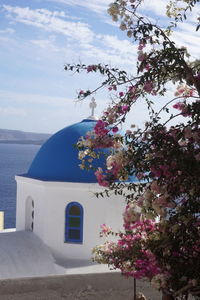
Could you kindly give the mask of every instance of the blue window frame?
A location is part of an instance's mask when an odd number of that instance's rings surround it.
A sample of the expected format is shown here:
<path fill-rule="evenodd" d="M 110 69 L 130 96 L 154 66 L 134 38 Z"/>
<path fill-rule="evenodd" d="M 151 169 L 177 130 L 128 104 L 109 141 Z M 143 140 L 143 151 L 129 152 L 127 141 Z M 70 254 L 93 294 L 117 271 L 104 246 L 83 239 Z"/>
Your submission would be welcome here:
<path fill-rule="evenodd" d="M 82 205 L 77 202 L 72 202 L 67 205 L 65 213 L 65 242 L 74 243 L 82 243 L 83 241 L 83 209 Z"/>

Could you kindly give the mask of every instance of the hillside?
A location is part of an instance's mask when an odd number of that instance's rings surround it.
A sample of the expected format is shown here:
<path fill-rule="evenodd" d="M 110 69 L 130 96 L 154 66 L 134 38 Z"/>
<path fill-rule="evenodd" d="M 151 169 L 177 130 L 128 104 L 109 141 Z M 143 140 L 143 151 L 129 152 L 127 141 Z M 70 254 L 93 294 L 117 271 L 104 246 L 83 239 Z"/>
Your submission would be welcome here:
<path fill-rule="evenodd" d="M 0 130 L 0 143 L 10 143 L 29 144 L 42 144 L 52 135 L 43 133 L 38 133 L 26 132 L 17 130 L 1 129 Z"/>

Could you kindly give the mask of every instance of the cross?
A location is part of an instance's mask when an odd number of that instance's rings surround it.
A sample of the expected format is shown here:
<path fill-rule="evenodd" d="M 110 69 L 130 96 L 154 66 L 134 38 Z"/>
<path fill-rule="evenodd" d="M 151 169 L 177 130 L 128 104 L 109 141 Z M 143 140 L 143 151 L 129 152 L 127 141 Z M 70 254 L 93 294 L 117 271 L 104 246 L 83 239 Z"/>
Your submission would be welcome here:
<path fill-rule="evenodd" d="M 94 117 L 94 109 L 95 109 L 97 105 L 95 101 L 95 100 L 94 96 L 91 100 L 90 104 L 89 105 L 90 109 L 91 107 L 91 116 Z"/>

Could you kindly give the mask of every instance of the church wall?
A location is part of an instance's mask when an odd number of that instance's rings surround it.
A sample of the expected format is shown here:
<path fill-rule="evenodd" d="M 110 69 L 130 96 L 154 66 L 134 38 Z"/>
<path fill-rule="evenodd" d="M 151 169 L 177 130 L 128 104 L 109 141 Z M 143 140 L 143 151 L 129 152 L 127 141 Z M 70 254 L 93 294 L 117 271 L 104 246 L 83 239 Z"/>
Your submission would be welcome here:
<path fill-rule="evenodd" d="M 109 198 L 95 197 L 94 192 L 102 191 L 97 184 L 72 183 L 60 182 L 48 182 L 36 180 L 24 177 L 17 176 L 17 230 L 26 230 L 26 220 L 25 216 L 26 208 L 26 201 L 29 196 L 34 202 L 34 225 L 33 232 L 42 239 L 49 248 L 58 261 L 68 259 L 91 259 L 91 248 L 104 242 L 103 238 L 99 238 L 100 225 L 105 224 L 112 227 L 115 230 L 122 229 L 122 215 L 124 208 L 123 198 L 115 196 Z M 71 202 L 77 202 L 81 204 L 84 210 L 83 225 L 83 243 L 79 244 L 65 242 L 65 216 L 66 206 Z"/>
<path fill-rule="evenodd" d="M 119 197 L 114 199 L 106 199 L 100 198 L 98 199 L 91 193 L 96 191 L 97 186 L 95 183 L 95 189 L 91 184 L 67 183 L 53 183 L 50 185 L 46 186 L 45 194 L 46 200 L 46 213 L 44 213 L 45 222 L 44 229 L 44 241 L 50 248 L 56 257 L 60 259 L 70 258 L 73 259 L 91 259 L 91 248 L 103 242 L 103 239 L 99 238 L 100 225 L 104 223 L 111 226 L 116 229 L 122 229 L 122 220 L 123 204 Z M 83 206 L 84 212 L 83 237 L 83 243 L 81 244 L 65 243 L 65 211 L 67 204 L 74 201 L 79 203 Z"/>
<path fill-rule="evenodd" d="M 34 232 L 38 236 L 43 240 L 43 223 L 44 219 L 43 217 L 44 203 L 45 205 L 44 198 L 45 200 L 44 193 L 44 188 L 40 181 L 35 180 L 20 176 L 16 176 L 17 186 L 17 193 L 16 216 L 16 231 L 25 230 L 29 230 Z M 27 203 L 31 200 L 33 203 L 33 207 L 31 207 L 31 212 L 27 212 Z M 27 228 L 27 218 L 31 217 L 30 224 L 33 222 L 33 228 Z"/>

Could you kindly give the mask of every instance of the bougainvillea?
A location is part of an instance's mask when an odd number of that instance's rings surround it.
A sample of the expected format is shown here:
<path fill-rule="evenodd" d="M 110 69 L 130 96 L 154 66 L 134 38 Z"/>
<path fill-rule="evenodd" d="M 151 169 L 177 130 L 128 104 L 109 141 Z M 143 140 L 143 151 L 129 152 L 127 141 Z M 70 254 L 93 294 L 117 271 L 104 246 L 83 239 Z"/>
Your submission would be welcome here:
<path fill-rule="evenodd" d="M 167 6 L 167 16 L 174 20 L 164 29 L 152 23 L 138 11 L 143 0 L 115 0 L 109 7 L 108 12 L 114 21 L 118 21 L 120 28 L 138 47 L 137 76 L 128 75 L 125 71 L 105 65 L 99 64 L 86 66 L 82 64 L 65 66 L 66 70 L 77 71 L 84 70 L 88 73 L 97 72 L 106 77 L 101 86 L 87 91 L 80 90 L 78 98 L 83 99 L 102 88 L 106 88 L 109 93 L 115 93 L 115 101 L 103 113 L 102 117 L 96 124 L 95 128 L 78 142 L 80 163 L 81 168 L 90 168 L 92 160 L 98 156 L 96 149 L 111 148 L 113 152 L 107 157 L 105 169 L 97 168 L 95 174 L 100 185 L 106 188 L 105 193 L 109 194 L 110 190 L 125 197 L 127 202 L 123 217 L 124 221 L 124 228 L 123 232 L 113 233 L 111 228 L 103 224 L 101 234 L 108 237 L 113 234 L 118 237 L 115 242 L 108 239 L 105 243 L 94 248 L 94 259 L 101 263 L 107 263 L 112 267 L 120 269 L 124 275 L 136 278 L 147 278 L 155 288 L 172 297 L 178 297 L 187 298 L 188 293 L 194 293 L 200 284 L 200 130 L 200 66 L 199 61 L 189 61 L 187 50 L 183 47 L 177 47 L 172 38 L 172 29 L 185 19 L 188 11 L 198 4 L 199 0 L 170 1 Z M 131 108 L 140 99 L 145 101 L 149 110 L 149 118 L 142 129 L 133 126 L 122 136 L 119 130 Z M 174 85 L 174 98 L 169 100 L 159 111 L 154 111 L 153 100 L 157 101 L 157 97 L 167 95 L 167 83 Z M 137 178 L 137 182 L 126 182 L 131 175 Z M 196 30 L 199 30 L 199 18 L 197 18 Z M 161 113 L 167 115 L 164 121 L 161 117 Z"/>

